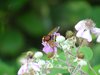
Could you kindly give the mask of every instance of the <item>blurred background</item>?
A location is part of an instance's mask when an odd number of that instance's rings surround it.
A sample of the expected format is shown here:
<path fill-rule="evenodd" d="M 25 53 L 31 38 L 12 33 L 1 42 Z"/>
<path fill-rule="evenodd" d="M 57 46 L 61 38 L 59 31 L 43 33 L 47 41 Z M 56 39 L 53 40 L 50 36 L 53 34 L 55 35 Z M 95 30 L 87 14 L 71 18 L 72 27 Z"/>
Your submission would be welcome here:
<path fill-rule="evenodd" d="M 80 20 L 89 18 L 93 20 L 96 24 L 97 27 L 100 27 L 100 17 L 99 19 L 100 13 L 100 0 L 0 0 L 0 75 L 18 75 L 16 74 L 18 70 L 19 69 L 17 60 L 22 53 L 27 51 L 30 50 L 42 50 L 41 40 L 44 35 L 49 34 L 47 33 L 55 27 L 60 26 L 61 28 L 59 32 L 64 35 L 65 35 L 64 33 L 68 30 L 74 30 L 74 25 Z M 100 64 L 100 44 L 97 44 L 94 40 L 94 44 L 92 44 L 92 47 L 94 54 L 93 60 L 91 60 L 91 64 L 94 66 Z"/>

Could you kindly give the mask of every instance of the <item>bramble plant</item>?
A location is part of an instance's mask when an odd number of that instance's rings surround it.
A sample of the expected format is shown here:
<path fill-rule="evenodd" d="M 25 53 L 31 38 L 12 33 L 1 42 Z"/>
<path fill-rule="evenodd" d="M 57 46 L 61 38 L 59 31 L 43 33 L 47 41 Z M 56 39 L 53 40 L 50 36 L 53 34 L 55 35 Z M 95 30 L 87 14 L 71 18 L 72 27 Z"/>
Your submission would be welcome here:
<path fill-rule="evenodd" d="M 97 38 L 96 42 L 97 41 L 99 44 L 100 40 L 100 29 L 96 27 L 94 22 L 90 19 L 84 19 L 86 20 L 82 20 L 75 25 L 75 30 L 76 28 L 77 33 L 75 33 L 71 31 L 67 31 L 65 37 L 61 35 L 58 31 L 60 27 L 55 28 L 47 35 L 42 38 L 43 52 L 38 51 L 38 52 L 27 51 L 26 58 L 21 59 L 20 61 L 22 65 L 18 72 L 18 75 L 90 75 L 91 72 L 91 75 L 97 75 L 100 71 L 99 69 L 98 73 L 92 68 L 89 62 L 92 59 L 93 55 L 92 49 L 90 47 L 90 42 L 92 42 L 92 35 L 95 35 Z"/>

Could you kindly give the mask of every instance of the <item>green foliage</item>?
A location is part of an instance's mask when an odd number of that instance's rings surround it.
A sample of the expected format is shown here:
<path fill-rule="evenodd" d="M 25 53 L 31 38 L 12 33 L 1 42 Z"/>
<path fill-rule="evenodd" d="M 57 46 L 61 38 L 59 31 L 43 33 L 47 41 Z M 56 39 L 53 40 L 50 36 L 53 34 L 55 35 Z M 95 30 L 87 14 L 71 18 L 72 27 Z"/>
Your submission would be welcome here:
<path fill-rule="evenodd" d="M 75 24 L 80 20 L 84 19 L 89 18 L 93 19 L 97 26 L 100 27 L 100 17 L 99 19 L 100 12 L 100 8 L 99 4 L 97 7 L 97 5 L 95 0 L 70 0 L 72 1 L 64 0 L 1 0 L 0 3 L 0 59 L 6 60 L 8 60 L 9 57 L 14 59 L 11 60 L 13 60 L 17 59 L 14 57 L 19 57 L 18 54 L 22 54 L 19 52 L 21 52 L 34 47 L 42 48 L 43 47 L 40 47 L 41 41 L 42 36 L 45 36 L 42 34 L 47 34 L 50 29 L 55 27 L 59 25 L 62 29 L 61 28 L 62 33 L 65 31 L 69 30 L 67 29 L 71 29 L 73 30 Z M 92 62 L 93 65 L 96 65 L 100 63 L 100 44 L 96 45 L 98 44 L 94 42 L 96 44 L 92 44 L 94 55 Z M 8 75 L 16 75 L 14 72 L 12 67 L 1 61 L 0 62 L 0 75 L 4 75 L 4 71 L 8 73 Z M 92 50 L 88 47 L 83 47 L 79 50 L 82 51 L 84 53 L 85 57 L 85 59 L 89 61 L 91 60 L 93 55 Z M 59 55 L 62 60 L 66 60 L 63 53 L 60 53 Z M 43 59 L 47 59 L 45 55 Z M 15 63 L 17 61 L 13 62 Z M 10 60 L 9 62 L 11 62 Z M 5 56 L 5 59 L 4 58 Z"/>
<path fill-rule="evenodd" d="M 90 47 L 84 46 L 80 48 L 80 53 L 81 51 L 84 55 L 86 60 L 88 61 L 92 59 L 93 55 L 92 49 Z"/>
<path fill-rule="evenodd" d="M 93 65 L 100 64 L 100 44 L 95 44 L 93 47 L 93 54 L 94 52 L 93 60 L 92 61 Z"/>
<path fill-rule="evenodd" d="M 8 65 L 5 63 L 1 61 L 0 62 L 0 75 L 16 75 L 15 70 L 15 68 L 10 65 Z"/>
<path fill-rule="evenodd" d="M 59 73 L 64 74 L 62 73 L 66 73 L 66 69 L 61 69 L 55 68 L 53 69 L 52 69 L 50 74 L 48 75 L 55 75 Z"/>
<path fill-rule="evenodd" d="M 97 65 L 93 67 L 94 71 L 98 74 L 96 75 L 100 75 L 99 71 L 100 69 L 100 65 Z M 94 75 L 94 72 L 92 71 L 88 72 L 91 74 L 89 75 Z"/>
<path fill-rule="evenodd" d="M 97 7 L 93 7 L 92 10 L 91 14 L 91 18 L 93 18 L 94 22 L 95 22 L 97 27 L 100 27 L 100 23 L 98 15 L 99 15 L 100 11 L 100 6 L 95 6 Z"/>

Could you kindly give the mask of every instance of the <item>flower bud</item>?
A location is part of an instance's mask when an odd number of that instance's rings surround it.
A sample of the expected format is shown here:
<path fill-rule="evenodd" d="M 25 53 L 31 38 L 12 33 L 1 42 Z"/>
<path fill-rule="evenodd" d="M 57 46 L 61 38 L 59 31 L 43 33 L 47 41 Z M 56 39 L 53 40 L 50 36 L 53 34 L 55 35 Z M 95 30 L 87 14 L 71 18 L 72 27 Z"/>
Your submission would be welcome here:
<path fill-rule="evenodd" d="M 41 52 L 37 52 L 34 54 L 34 58 L 38 58 L 37 59 L 42 57 L 43 55 L 43 53 Z"/>
<path fill-rule="evenodd" d="M 69 38 L 73 36 L 74 35 L 72 31 L 67 31 L 66 34 L 66 38 Z"/>
<path fill-rule="evenodd" d="M 28 59 L 29 58 L 33 58 L 34 53 L 32 51 L 28 51 L 27 54 Z"/>
<path fill-rule="evenodd" d="M 81 52 L 80 51 L 77 55 L 78 58 L 80 59 L 84 59 L 84 54 Z"/>
<path fill-rule="evenodd" d="M 38 64 L 42 66 L 45 65 L 45 61 L 43 60 L 39 60 Z"/>
<path fill-rule="evenodd" d="M 56 37 L 56 42 L 60 43 L 64 41 L 65 41 L 65 37 L 60 35 Z"/>

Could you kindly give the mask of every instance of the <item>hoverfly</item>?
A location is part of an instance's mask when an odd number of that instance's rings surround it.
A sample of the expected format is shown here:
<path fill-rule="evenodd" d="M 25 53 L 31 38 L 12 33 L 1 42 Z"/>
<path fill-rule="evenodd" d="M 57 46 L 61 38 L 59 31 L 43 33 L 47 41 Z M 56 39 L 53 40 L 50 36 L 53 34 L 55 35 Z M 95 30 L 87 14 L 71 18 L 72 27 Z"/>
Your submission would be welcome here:
<path fill-rule="evenodd" d="M 59 26 L 53 29 L 53 30 L 49 32 L 50 33 L 42 38 L 43 41 L 48 43 L 51 47 L 54 47 L 55 46 L 54 42 L 56 37 L 57 36 L 53 34 L 59 31 L 58 30 L 61 28 Z"/>
<path fill-rule="evenodd" d="M 60 27 L 58 27 L 54 28 L 50 33 L 49 31 L 49 34 L 43 37 L 42 40 L 42 41 L 48 43 L 46 44 L 50 44 L 49 45 L 53 50 L 53 52 L 49 54 L 48 53 L 48 58 L 50 58 L 54 55 L 55 51 L 54 52 L 55 48 L 53 48 L 57 46 L 56 45 L 55 41 L 57 34 L 56 36 L 56 31 L 57 33 Z"/>

